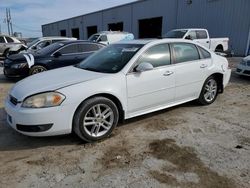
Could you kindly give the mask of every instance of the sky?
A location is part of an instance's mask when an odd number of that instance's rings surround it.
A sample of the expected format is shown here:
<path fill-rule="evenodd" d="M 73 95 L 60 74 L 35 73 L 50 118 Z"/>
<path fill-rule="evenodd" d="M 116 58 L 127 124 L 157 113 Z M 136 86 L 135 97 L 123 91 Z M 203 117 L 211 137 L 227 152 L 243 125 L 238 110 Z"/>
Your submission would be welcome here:
<path fill-rule="evenodd" d="M 136 0 L 0 0 L 0 20 L 1 32 L 7 34 L 8 32 L 7 25 L 4 21 L 6 16 L 5 9 L 10 8 L 11 12 L 13 27 L 13 32 L 22 32 L 23 37 L 37 37 L 42 36 L 41 29 L 41 25 L 52 22 L 76 16 L 96 11 L 131 2 Z"/>

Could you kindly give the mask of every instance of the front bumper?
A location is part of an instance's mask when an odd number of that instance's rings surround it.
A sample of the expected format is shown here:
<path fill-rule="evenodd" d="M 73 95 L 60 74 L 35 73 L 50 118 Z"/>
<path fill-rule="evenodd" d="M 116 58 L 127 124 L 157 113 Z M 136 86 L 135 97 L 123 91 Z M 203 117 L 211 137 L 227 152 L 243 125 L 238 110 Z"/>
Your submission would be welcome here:
<path fill-rule="evenodd" d="M 72 121 L 74 113 L 73 109 L 69 106 L 62 106 L 47 108 L 34 109 L 28 108 L 22 108 L 20 102 L 16 105 L 12 104 L 9 100 L 5 100 L 5 109 L 7 113 L 7 121 L 10 126 L 17 131 L 25 135 L 32 136 L 51 136 L 58 135 L 67 134 L 71 133 L 72 129 Z"/>
<path fill-rule="evenodd" d="M 223 87 L 225 88 L 228 84 L 230 80 L 231 74 L 231 69 L 226 69 L 228 70 L 225 70 L 223 82 Z"/>
<path fill-rule="evenodd" d="M 4 68 L 3 72 L 4 70 L 4 75 L 7 77 L 14 77 L 12 78 L 17 77 L 25 77 L 29 75 L 29 68 L 23 68 L 17 69 L 6 66 L 5 65 L 4 63 Z"/>
<path fill-rule="evenodd" d="M 236 70 L 236 74 L 244 76 L 250 76 L 250 66 L 246 66 L 239 64 L 241 65 L 238 65 Z"/>

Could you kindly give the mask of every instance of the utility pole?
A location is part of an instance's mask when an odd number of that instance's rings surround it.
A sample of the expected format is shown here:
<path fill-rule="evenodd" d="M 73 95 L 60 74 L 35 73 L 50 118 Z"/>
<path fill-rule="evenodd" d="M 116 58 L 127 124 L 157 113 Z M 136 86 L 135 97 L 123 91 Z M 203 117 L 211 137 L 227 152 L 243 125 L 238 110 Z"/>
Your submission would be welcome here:
<path fill-rule="evenodd" d="M 10 22 L 9 18 L 8 9 L 6 7 L 6 20 L 8 31 L 9 36 L 10 34 L 10 26 L 9 22 Z"/>
<path fill-rule="evenodd" d="M 12 36 L 13 36 L 13 30 L 11 16 L 10 9 L 6 8 L 6 21 L 8 29 L 8 34 Z"/>
<path fill-rule="evenodd" d="M 10 10 L 10 7 L 9 9 L 9 14 L 10 26 L 10 30 L 11 36 L 13 36 L 13 32 L 12 21 Z"/>

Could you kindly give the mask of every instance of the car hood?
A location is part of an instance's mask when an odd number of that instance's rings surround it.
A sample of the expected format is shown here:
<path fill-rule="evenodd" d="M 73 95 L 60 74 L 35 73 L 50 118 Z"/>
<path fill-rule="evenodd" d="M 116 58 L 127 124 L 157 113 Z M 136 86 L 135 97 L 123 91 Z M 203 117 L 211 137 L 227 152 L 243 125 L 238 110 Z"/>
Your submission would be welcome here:
<path fill-rule="evenodd" d="M 35 57 L 33 58 L 36 59 L 41 58 L 41 55 L 34 53 L 26 53 L 28 52 L 24 53 L 14 54 L 7 57 L 9 63 L 15 63 L 20 62 L 27 61 L 24 55 L 25 54 L 31 54 Z"/>
<path fill-rule="evenodd" d="M 107 74 L 94 72 L 81 69 L 73 66 L 68 66 L 70 67 L 66 67 L 53 70 L 37 74 L 24 79 L 24 80 L 20 81 L 14 85 L 10 92 L 10 95 L 21 101 L 28 96 L 43 92 L 49 91 L 53 91 L 61 88 L 80 83 L 106 76 L 109 74 Z"/>

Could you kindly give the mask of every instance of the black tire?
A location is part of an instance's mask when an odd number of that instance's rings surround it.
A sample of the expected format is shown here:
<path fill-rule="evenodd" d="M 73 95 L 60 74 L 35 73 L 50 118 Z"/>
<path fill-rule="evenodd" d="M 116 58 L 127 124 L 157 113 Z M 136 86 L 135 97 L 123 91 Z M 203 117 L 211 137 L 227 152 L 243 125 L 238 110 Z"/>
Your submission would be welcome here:
<path fill-rule="evenodd" d="M 119 118 L 119 114 L 118 109 L 114 102 L 107 98 L 103 97 L 95 97 L 89 99 L 80 105 L 75 114 L 73 120 L 73 130 L 79 137 L 85 141 L 89 142 L 93 142 L 104 139 L 105 138 L 109 136 L 117 125 Z M 93 136 L 88 133 L 87 126 L 84 126 L 85 118 L 88 114 L 92 112 L 91 109 L 95 107 L 97 105 L 106 105 L 113 113 L 112 123 L 106 133 L 102 135 L 98 136 Z M 103 131 L 105 132 L 105 130 L 103 127 Z M 96 128 L 96 124 L 91 127 L 95 126 Z M 96 120 L 91 120 L 94 121 L 98 121 Z M 101 127 L 100 124 L 99 127 Z"/>
<path fill-rule="evenodd" d="M 46 71 L 48 70 L 43 66 L 39 65 L 36 65 L 32 67 L 31 68 L 29 72 L 29 75 L 32 75 Z"/>
<path fill-rule="evenodd" d="M 207 105 L 211 104 L 216 100 L 218 93 L 218 83 L 216 79 L 212 76 L 208 77 L 204 83 L 203 88 L 202 86 L 202 90 L 198 99 L 198 102 L 202 105 Z M 216 84 L 215 95 L 213 92 L 214 97 L 212 98 L 211 96 L 211 100 L 208 100 L 206 97 L 206 93 L 208 93 L 208 92 L 206 88 L 209 83 L 210 83 L 213 82 Z"/>

